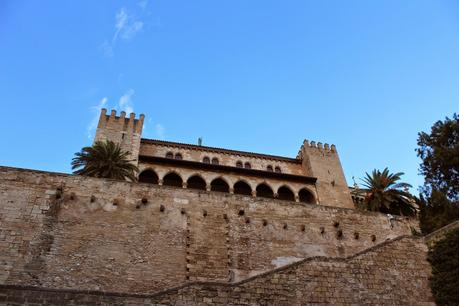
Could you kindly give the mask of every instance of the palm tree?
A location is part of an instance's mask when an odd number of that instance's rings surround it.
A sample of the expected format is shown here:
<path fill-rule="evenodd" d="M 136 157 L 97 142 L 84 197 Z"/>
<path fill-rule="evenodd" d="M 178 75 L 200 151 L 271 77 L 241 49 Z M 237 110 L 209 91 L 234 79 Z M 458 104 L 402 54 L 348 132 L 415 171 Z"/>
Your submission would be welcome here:
<path fill-rule="evenodd" d="M 132 181 L 136 181 L 136 173 L 138 169 L 128 158 L 129 152 L 122 150 L 119 144 L 116 144 L 112 141 L 109 140 L 105 141 L 96 141 L 92 147 L 85 147 L 79 152 L 75 153 L 75 156 L 72 160 L 72 170 L 78 169 L 72 173 L 76 174 L 101 178 L 108 178 L 120 180 L 128 179 Z"/>
<path fill-rule="evenodd" d="M 402 182 L 398 182 L 404 173 L 390 173 L 387 167 L 382 171 L 374 169 L 371 174 L 366 173 L 366 176 L 363 180 L 364 189 L 359 190 L 365 197 L 364 203 L 365 203 L 367 209 L 373 211 L 379 211 L 387 213 L 393 213 L 403 215 L 412 215 L 415 213 L 414 198 L 410 193 L 404 190 L 412 186 L 410 184 Z"/>

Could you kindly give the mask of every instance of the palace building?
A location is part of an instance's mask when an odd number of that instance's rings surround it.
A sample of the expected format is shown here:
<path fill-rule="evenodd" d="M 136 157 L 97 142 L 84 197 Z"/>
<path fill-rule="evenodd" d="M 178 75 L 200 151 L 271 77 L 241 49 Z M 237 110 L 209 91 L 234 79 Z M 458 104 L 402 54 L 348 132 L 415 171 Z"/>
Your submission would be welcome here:
<path fill-rule="evenodd" d="M 128 119 L 123 111 L 118 117 L 113 109 L 108 116 L 106 109 L 102 109 L 96 133 L 95 141 L 104 140 L 110 140 L 121 145 L 124 150 L 130 152 L 132 160 L 140 168 L 139 182 L 144 183 L 173 186 L 180 188 L 198 189 L 259 197 L 314 204 L 353 208 L 353 204 L 335 145 L 304 141 L 298 153 L 296 158 L 292 158 L 218 148 L 141 138 L 144 115 L 137 119 L 133 113 Z"/>

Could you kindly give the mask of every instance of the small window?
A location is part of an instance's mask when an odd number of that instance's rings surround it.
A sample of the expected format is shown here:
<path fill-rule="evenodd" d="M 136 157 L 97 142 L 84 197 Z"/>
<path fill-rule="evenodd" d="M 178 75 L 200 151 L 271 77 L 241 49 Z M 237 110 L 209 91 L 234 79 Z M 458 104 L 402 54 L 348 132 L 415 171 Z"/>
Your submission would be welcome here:
<path fill-rule="evenodd" d="M 219 165 L 219 160 L 216 158 L 212 158 L 212 164 L 215 165 Z"/>
<path fill-rule="evenodd" d="M 203 158 L 203 163 L 208 164 L 210 164 L 210 158 L 206 156 Z"/>
<path fill-rule="evenodd" d="M 166 158 L 173 158 L 173 153 L 171 152 L 167 152 L 166 154 Z"/>
<path fill-rule="evenodd" d="M 267 171 L 269 172 L 273 172 L 273 167 L 270 165 L 267 166 Z"/>
<path fill-rule="evenodd" d="M 244 165 L 244 168 L 249 169 L 251 169 L 251 164 L 248 162 L 247 161 Z"/>
<path fill-rule="evenodd" d="M 178 153 L 175 154 L 175 159 L 178 160 L 182 160 L 183 159 L 182 154 Z"/>
<path fill-rule="evenodd" d="M 243 167 L 243 163 L 241 161 L 237 161 L 236 163 L 236 167 L 241 168 Z"/>
<path fill-rule="evenodd" d="M 277 166 L 275 168 L 275 172 L 277 173 L 281 173 L 281 168 Z"/>

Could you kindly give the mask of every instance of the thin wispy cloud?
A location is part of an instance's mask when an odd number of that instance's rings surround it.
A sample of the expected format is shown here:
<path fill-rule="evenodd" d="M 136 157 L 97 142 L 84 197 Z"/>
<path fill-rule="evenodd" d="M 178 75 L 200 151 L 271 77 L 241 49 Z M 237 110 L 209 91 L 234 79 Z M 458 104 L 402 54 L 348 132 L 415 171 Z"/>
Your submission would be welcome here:
<path fill-rule="evenodd" d="M 157 139 L 164 140 L 165 138 L 165 129 L 163 125 L 159 123 L 158 122 L 155 126 L 155 132 Z"/>
<path fill-rule="evenodd" d="M 109 57 L 114 57 L 114 48 L 118 40 L 128 41 L 132 39 L 143 29 L 144 25 L 143 21 L 142 21 L 133 14 L 129 13 L 127 9 L 123 7 L 116 12 L 115 16 L 114 33 L 111 40 L 106 40 L 101 44 L 100 49 L 104 56 Z M 139 5 L 144 11 L 148 4 L 147 0 L 144 4 L 142 0 Z"/>
<path fill-rule="evenodd" d="M 138 32 L 142 30 L 143 26 L 143 22 L 137 19 L 132 15 L 128 14 L 125 8 L 121 8 L 116 14 L 115 19 L 116 19 L 115 26 L 115 33 L 112 40 L 114 42 L 119 38 L 126 40 L 133 38 Z"/>
<path fill-rule="evenodd" d="M 142 0 L 138 2 L 139 7 L 143 10 L 145 11 L 147 8 L 149 1 L 147 0 Z"/>
<path fill-rule="evenodd" d="M 132 97 L 135 93 L 136 92 L 132 89 L 129 89 L 125 94 L 121 96 L 119 100 L 118 105 L 119 110 L 124 111 L 128 114 L 132 113 L 133 111 L 133 104 Z"/>
<path fill-rule="evenodd" d="M 90 140 L 94 138 L 94 134 L 99 120 L 100 115 L 100 111 L 101 109 L 106 107 L 108 101 L 108 97 L 103 97 L 99 102 L 97 105 L 90 107 L 90 111 L 92 114 L 92 118 L 88 126 L 87 127 L 87 136 Z"/>

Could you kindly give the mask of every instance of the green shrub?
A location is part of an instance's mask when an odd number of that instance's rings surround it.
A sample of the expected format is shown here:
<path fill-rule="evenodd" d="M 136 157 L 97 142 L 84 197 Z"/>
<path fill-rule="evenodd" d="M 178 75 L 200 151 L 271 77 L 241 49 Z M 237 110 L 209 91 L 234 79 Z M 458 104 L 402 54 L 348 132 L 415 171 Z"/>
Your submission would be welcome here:
<path fill-rule="evenodd" d="M 437 305 L 459 305 L 459 229 L 455 229 L 447 234 L 443 239 L 439 241 L 429 250 L 428 259 L 432 267 L 432 275 L 430 282 L 433 294 Z"/>

